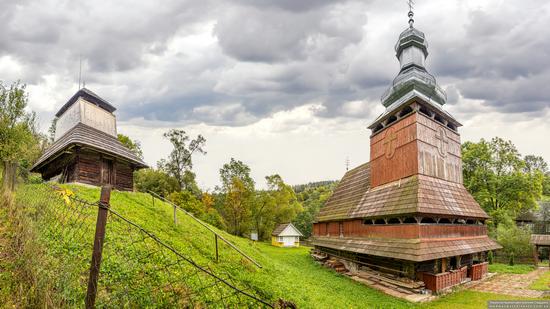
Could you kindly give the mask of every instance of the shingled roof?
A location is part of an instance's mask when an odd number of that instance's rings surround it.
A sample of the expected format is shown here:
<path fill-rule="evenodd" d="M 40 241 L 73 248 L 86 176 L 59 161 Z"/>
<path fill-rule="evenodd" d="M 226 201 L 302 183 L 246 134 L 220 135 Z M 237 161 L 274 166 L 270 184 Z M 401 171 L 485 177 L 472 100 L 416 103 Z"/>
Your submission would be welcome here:
<path fill-rule="evenodd" d="M 331 196 L 321 210 L 317 218 L 319 221 L 323 221 L 346 218 L 349 212 L 356 208 L 364 195 L 370 189 L 370 172 L 369 163 L 366 163 L 348 171 L 341 180 Z"/>
<path fill-rule="evenodd" d="M 291 223 L 282 223 L 284 224 L 280 224 L 273 230 L 272 235 L 273 236 L 278 236 L 289 226 L 290 226 L 297 232 L 295 236 L 303 236 L 301 232 Z"/>
<path fill-rule="evenodd" d="M 485 218 L 490 218 L 467 191 L 463 185 L 423 175 L 415 175 L 370 189 L 369 180 L 370 173 L 368 163 L 346 173 L 341 182 L 317 216 L 317 221 L 325 221 L 355 218 L 368 218 L 398 215 L 416 214 L 435 215 L 439 216 L 444 215 L 456 217 Z"/>
<path fill-rule="evenodd" d="M 346 238 L 324 237 L 317 237 L 313 238 L 312 244 L 316 246 L 320 246 L 329 248 L 385 257 L 418 262 L 441 258 L 469 254 L 484 251 L 493 250 L 501 248 L 496 242 L 485 235 L 466 238 L 434 238 L 430 239 L 422 238 L 418 239 L 372 238 Z"/>
<path fill-rule="evenodd" d="M 90 90 L 86 88 L 82 88 L 74 94 L 61 108 L 54 116 L 59 117 L 72 105 L 81 97 L 87 101 L 111 113 L 113 113 L 117 109 L 105 100 Z"/>
<path fill-rule="evenodd" d="M 66 133 L 47 149 L 30 170 L 34 172 L 38 172 L 44 164 L 48 162 L 50 158 L 54 158 L 63 151 L 73 145 L 85 146 L 93 148 L 99 151 L 113 155 L 129 161 L 142 169 L 148 166 L 138 157 L 120 142 L 117 138 L 82 123 L 79 123 Z"/>
<path fill-rule="evenodd" d="M 538 245 L 546 246 L 550 246 L 550 235 L 536 234 L 532 234 L 530 240 L 531 244 Z"/>

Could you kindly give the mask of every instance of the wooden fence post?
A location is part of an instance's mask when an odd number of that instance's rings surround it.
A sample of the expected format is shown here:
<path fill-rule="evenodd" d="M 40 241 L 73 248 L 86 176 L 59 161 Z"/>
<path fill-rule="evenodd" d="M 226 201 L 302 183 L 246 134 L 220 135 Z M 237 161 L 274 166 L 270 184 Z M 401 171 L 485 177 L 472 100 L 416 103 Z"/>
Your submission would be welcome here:
<path fill-rule="evenodd" d="M 535 245 L 533 248 L 533 261 L 535 265 L 535 267 L 538 267 L 539 265 L 539 246 Z"/>
<path fill-rule="evenodd" d="M 177 209 L 175 205 L 173 208 L 174 226 L 175 225 L 177 225 Z"/>
<path fill-rule="evenodd" d="M 3 165 L 2 184 L 2 189 L 8 191 L 14 191 L 17 178 L 17 172 L 18 164 L 16 163 L 7 161 L 3 161 Z"/>
<path fill-rule="evenodd" d="M 220 261 L 219 260 L 218 245 L 218 236 L 219 235 L 215 234 L 215 248 L 216 258 L 216 262 Z"/>
<path fill-rule="evenodd" d="M 100 204 L 98 210 L 93 250 L 86 298 L 85 303 L 85 308 L 95 308 L 95 303 L 97 292 L 97 286 L 102 256 L 102 253 L 105 235 L 107 219 L 111 190 L 111 185 L 103 186 L 101 190 Z"/>

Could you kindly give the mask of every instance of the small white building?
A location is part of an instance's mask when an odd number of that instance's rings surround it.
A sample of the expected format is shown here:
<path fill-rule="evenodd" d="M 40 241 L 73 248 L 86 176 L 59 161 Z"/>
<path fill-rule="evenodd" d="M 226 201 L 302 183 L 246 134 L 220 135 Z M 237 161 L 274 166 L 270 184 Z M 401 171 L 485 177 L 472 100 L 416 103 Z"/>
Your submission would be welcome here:
<path fill-rule="evenodd" d="M 299 247 L 300 243 L 300 236 L 304 235 L 291 223 L 280 224 L 280 225 L 276 227 L 272 233 L 272 245 L 280 247 Z"/>

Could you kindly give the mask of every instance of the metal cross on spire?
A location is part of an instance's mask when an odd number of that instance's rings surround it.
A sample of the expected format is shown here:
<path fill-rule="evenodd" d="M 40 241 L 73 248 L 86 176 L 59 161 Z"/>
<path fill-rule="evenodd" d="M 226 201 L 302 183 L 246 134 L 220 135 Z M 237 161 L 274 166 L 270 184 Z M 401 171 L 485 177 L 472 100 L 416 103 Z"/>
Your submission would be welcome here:
<path fill-rule="evenodd" d="M 408 0 L 407 3 L 409 7 L 408 18 L 409 16 L 409 21 L 408 21 L 410 28 L 413 28 L 414 18 L 413 20 L 414 12 L 413 14 L 414 4 L 415 4 L 414 0 Z"/>

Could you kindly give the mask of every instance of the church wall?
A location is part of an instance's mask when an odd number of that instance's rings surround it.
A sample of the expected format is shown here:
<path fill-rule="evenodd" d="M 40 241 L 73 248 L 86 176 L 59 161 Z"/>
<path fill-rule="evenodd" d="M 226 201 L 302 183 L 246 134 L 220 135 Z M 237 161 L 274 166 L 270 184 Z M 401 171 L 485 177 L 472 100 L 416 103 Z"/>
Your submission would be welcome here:
<path fill-rule="evenodd" d="M 133 170 L 128 164 L 120 162 L 116 162 L 116 170 L 115 175 L 116 173 L 115 187 L 116 189 L 124 191 L 132 191 L 133 189 Z"/>
<path fill-rule="evenodd" d="M 110 159 L 112 165 L 111 177 L 105 175 L 109 172 L 101 169 L 108 168 L 109 164 L 104 164 L 102 154 L 90 151 L 82 151 L 77 154 L 75 162 L 74 175 L 69 178 L 68 182 L 76 182 L 98 186 L 104 185 L 110 182 L 115 189 L 123 191 L 133 191 L 133 169 L 127 162 L 118 162 L 113 158 Z"/>
<path fill-rule="evenodd" d="M 343 222 L 343 237 L 363 237 L 386 238 L 404 238 L 408 239 L 421 238 L 446 238 L 469 237 L 482 236 L 487 234 L 487 228 L 485 225 L 459 224 L 382 224 L 378 225 L 368 224 L 364 224 L 362 220 L 349 220 Z M 319 236 L 340 237 L 339 226 L 339 221 L 325 223 L 315 223 L 313 229 L 313 236 Z M 328 234 L 325 226 L 329 226 Z"/>
<path fill-rule="evenodd" d="M 55 140 L 59 139 L 62 136 L 77 124 L 79 123 L 81 117 L 80 110 L 80 104 L 74 104 L 66 110 L 58 119 L 56 123 Z"/>
<path fill-rule="evenodd" d="M 371 142 L 370 153 L 371 159 L 370 163 L 371 175 L 371 187 L 374 187 L 409 176 L 416 174 L 418 171 L 418 166 L 417 145 L 415 141 L 417 133 L 416 120 L 416 114 L 411 114 L 392 125 L 375 135 L 371 137 Z"/>
<path fill-rule="evenodd" d="M 417 119 L 418 157 L 418 173 L 435 177 L 457 183 L 462 183 L 462 172 L 461 149 L 460 138 L 458 134 L 435 121 L 419 113 Z"/>
<path fill-rule="evenodd" d="M 79 98 L 77 102 L 76 102 L 60 116 L 56 124 L 56 131 L 55 138 L 56 140 L 62 136 L 80 122 L 113 136 L 117 136 L 116 125 L 116 119 L 114 115 L 95 105 L 81 98 Z"/>
<path fill-rule="evenodd" d="M 81 107 L 81 122 L 96 129 L 104 132 L 108 134 L 116 137 L 117 133 L 116 128 L 116 120 L 115 116 L 107 111 L 80 98 L 79 103 Z"/>
<path fill-rule="evenodd" d="M 97 186 L 101 185 L 101 159 L 100 154 L 88 152 L 78 153 L 77 159 L 77 163 L 76 174 L 77 172 L 76 180 L 78 182 Z"/>

